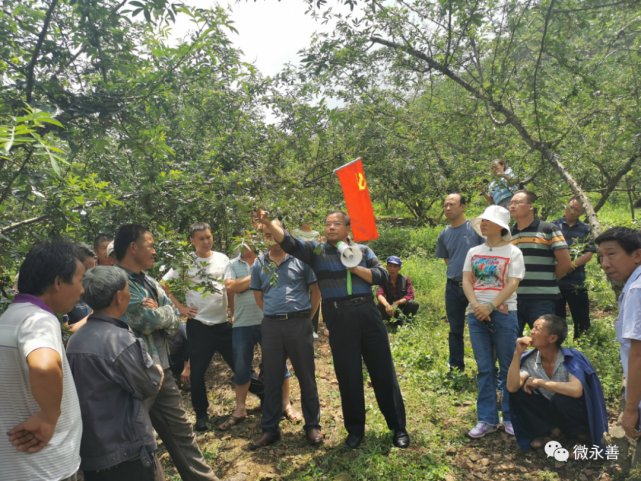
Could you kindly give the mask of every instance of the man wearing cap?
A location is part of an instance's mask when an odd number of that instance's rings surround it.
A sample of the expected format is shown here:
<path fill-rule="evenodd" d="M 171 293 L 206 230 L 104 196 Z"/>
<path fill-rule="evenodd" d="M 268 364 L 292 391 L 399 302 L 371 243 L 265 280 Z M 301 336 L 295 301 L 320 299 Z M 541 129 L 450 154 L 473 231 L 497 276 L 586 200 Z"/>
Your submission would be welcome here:
<path fill-rule="evenodd" d="M 444 259 L 447 266 L 447 279 L 445 293 L 446 314 L 450 326 L 449 339 L 449 362 L 450 370 L 457 370 L 461 372 L 465 371 L 464 354 L 464 335 L 468 302 L 462 287 L 463 273 L 463 265 L 469 249 L 482 244 L 486 241 L 473 230 L 469 220 L 464 215 L 466 204 L 464 196 L 458 193 L 452 193 L 446 197 L 444 204 L 444 214 L 450 221 L 450 225 L 440 233 L 437 244 L 436 257 Z"/>
<path fill-rule="evenodd" d="M 100 265 L 110 266 L 114 266 L 116 264 L 117 260 L 115 255 L 114 242 L 115 241 L 112 241 L 108 244 L 107 249 L 107 258 L 106 263 Z"/>
<path fill-rule="evenodd" d="M 346 443 L 352 450 L 359 447 L 364 437 L 366 416 L 362 366 L 364 361 L 370 376 L 378 405 L 385 418 L 388 428 L 393 431 L 393 442 L 396 447 L 409 448 L 410 438 L 406 428 L 405 408 L 394 366 L 387 330 L 373 301 L 372 285 L 387 284 L 387 275 L 373 251 L 366 246 L 353 243 L 348 237 L 351 231 L 349 215 L 341 211 L 332 211 L 325 217 L 325 235 L 328 243 L 295 239 L 279 226 L 275 226 L 260 209 L 257 216 L 264 226 L 269 227 L 275 241 L 281 244 L 282 249 L 311 267 L 316 275 L 322 296 L 323 318 L 331 334 L 330 341 L 335 371 L 340 390 L 344 422 L 348 435 Z M 337 247 L 340 241 L 361 250 L 362 259 L 358 266 L 348 268 L 343 264 Z"/>
<path fill-rule="evenodd" d="M 415 300 L 414 292 L 410 278 L 399 273 L 402 267 L 402 262 L 400 258 L 396 256 L 390 256 L 387 260 L 387 269 L 389 277 L 388 283 L 378 286 L 377 298 L 379 302 L 378 309 L 384 321 L 390 321 L 391 317 L 398 319 L 401 312 L 407 318 L 414 317 L 419 309 L 419 305 Z M 402 321 L 398 320 L 392 324 L 397 327 L 402 324 Z"/>

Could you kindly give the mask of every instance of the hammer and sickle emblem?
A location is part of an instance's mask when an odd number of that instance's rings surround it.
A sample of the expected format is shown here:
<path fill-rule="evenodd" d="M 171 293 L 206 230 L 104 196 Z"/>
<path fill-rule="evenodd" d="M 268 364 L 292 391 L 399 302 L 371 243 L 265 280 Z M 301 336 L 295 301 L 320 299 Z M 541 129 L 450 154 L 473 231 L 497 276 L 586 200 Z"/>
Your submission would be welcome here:
<path fill-rule="evenodd" d="M 366 181 L 361 173 L 355 173 L 356 178 L 359 191 L 362 191 L 367 189 L 367 185 Z"/>

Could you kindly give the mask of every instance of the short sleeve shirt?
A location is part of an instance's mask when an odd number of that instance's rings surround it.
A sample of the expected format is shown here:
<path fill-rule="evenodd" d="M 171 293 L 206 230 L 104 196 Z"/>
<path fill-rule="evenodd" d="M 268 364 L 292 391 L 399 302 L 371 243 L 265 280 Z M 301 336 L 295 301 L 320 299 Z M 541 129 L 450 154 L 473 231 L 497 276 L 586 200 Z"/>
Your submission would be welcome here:
<path fill-rule="evenodd" d="M 72 476 L 78 469 L 80 462 L 80 447 L 82 431 L 81 413 L 77 394 L 62 339 L 60 322 L 53 314 L 29 302 L 13 302 L 0 318 L 0 412 L 0 478 L 10 480 L 58 480 Z M 33 397 L 31 390 L 27 358 L 34 350 L 48 348 L 56 351 L 61 357 L 63 379 L 62 410 L 52 438 L 48 445 L 37 453 L 19 452 L 9 441 L 9 437 L 5 433 L 40 411 L 40 407 Z"/>
<path fill-rule="evenodd" d="M 70 312 L 66 315 L 69 324 L 72 325 L 78 322 L 88 316 L 93 310 L 86 304 L 81 296 L 79 301 Z"/>
<path fill-rule="evenodd" d="M 519 285 L 517 292 L 519 299 L 528 300 L 556 300 L 560 298 L 560 292 L 556 277 L 555 268 L 557 263 L 554 251 L 569 248 L 559 227 L 550 222 L 545 222 L 535 219 L 529 226 L 520 231 L 516 225 L 511 229 L 512 243 L 522 251 L 526 270 L 525 276 Z"/>
<path fill-rule="evenodd" d="M 504 289 L 508 278 L 515 278 L 522 279 L 525 274 L 525 270 L 522 253 L 519 249 L 510 244 L 500 247 L 491 248 L 485 244 L 469 249 L 465 262 L 463 272 L 473 272 L 473 286 L 476 299 L 480 304 L 492 302 L 497 295 Z M 517 294 L 513 293 L 505 302 L 511 312 L 517 309 Z"/>
<path fill-rule="evenodd" d="M 497 180 L 492 182 L 489 186 L 490 195 L 497 206 L 501 201 L 502 201 L 513 196 L 514 194 L 511 189 L 507 179 L 501 175 Z M 504 175 L 505 175 L 511 178 L 515 178 L 514 177 L 512 169 L 509 168 L 505 170 Z"/>
<path fill-rule="evenodd" d="M 559 351 L 555 365 L 553 375 L 549 377 L 542 366 L 540 352 L 535 349 L 533 353 L 529 354 L 522 363 L 520 370 L 521 374 L 535 378 L 553 382 L 569 382 L 569 374 L 564 365 L 564 357 L 563 352 Z M 549 400 L 553 397 L 555 393 L 544 388 L 538 388 L 541 394 Z"/>
<path fill-rule="evenodd" d="M 244 291 L 234 294 L 234 321 L 233 328 L 254 326 L 262 324 L 263 312 L 256 303 L 254 294 L 250 288 Z M 230 279 L 241 279 L 251 275 L 251 266 L 241 258 L 238 257 L 233 259 L 227 267 L 225 273 L 225 280 Z"/>
<path fill-rule="evenodd" d="M 186 292 L 185 300 L 188 307 L 196 307 L 198 312 L 194 318 L 207 325 L 213 325 L 227 322 L 227 293 L 222 282 L 225 270 L 230 261 L 227 256 L 219 252 L 212 252 L 212 256 L 208 258 L 204 258 L 196 257 L 195 262 L 201 265 L 204 270 L 212 277 L 219 280 L 210 281 L 219 292 L 213 293 L 208 293 L 204 294 L 195 290 L 190 290 Z M 193 283 L 198 283 L 203 281 L 202 277 L 198 274 L 199 268 L 191 268 L 187 275 Z M 163 277 L 163 281 L 178 278 L 179 274 L 176 270 L 172 269 Z"/>
<path fill-rule="evenodd" d="M 454 228 L 450 226 L 446 227 L 440 234 L 437 242 L 436 257 L 443 259 L 448 259 L 447 272 L 447 279 L 457 282 L 461 282 L 464 262 L 468 252 L 472 248 L 484 243 L 485 239 L 477 234 L 472 227 L 468 219 L 464 224 Z"/>
<path fill-rule="evenodd" d="M 288 254 L 280 264 L 276 267 L 273 262 L 267 262 L 268 256 L 264 255 L 254 262 L 251 272 L 250 290 L 263 291 L 263 299 L 264 305 L 263 309 L 264 315 L 275 315 L 307 310 L 311 310 L 311 304 L 309 290 L 310 285 L 317 283 L 317 279 L 310 266 Z M 275 271 L 276 275 L 275 283 L 272 283 L 272 275 Z"/>
<path fill-rule="evenodd" d="M 619 314 L 618 321 L 614 322 L 617 339 L 620 345 L 620 354 L 624 375 L 628 379 L 628 368 L 629 354 L 632 340 L 641 341 L 641 266 L 636 268 L 624 286 L 622 293 L 618 300 L 619 308 Z"/>
<path fill-rule="evenodd" d="M 597 252 L 591 237 L 590 227 L 586 224 L 578 220 L 575 224 L 571 226 L 566 222 L 564 218 L 560 218 L 552 222 L 559 227 L 571 252 L 570 252 L 573 262 L 579 256 L 589 252 Z M 584 286 L 586 278 L 585 267 L 584 265 L 578 267 L 572 272 L 559 280 L 558 282 L 560 289 L 570 289 Z M 573 253 L 572 248 L 575 242 L 582 243 L 586 242 L 581 254 Z"/>

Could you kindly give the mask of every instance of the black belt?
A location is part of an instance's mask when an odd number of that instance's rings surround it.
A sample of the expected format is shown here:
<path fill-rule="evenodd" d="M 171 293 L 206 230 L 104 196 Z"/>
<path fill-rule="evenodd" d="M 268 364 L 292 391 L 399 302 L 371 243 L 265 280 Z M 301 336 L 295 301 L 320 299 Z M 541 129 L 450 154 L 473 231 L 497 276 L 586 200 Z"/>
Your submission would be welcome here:
<path fill-rule="evenodd" d="M 303 311 L 295 311 L 290 313 L 273 315 L 264 315 L 264 317 L 273 320 L 283 320 L 299 318 L 306 318 L 310 317 L 311 311 L 309 310 L 305 310 Z"/>
<path fill-rule="evenodd" d="M 461 282 L 449 279 L 447 279 L 447 283 L 458 286 L 459 287 L 463 287 L 463 283 Z"/>
<path fill-rule="evenodd" d="M 373 301 L 374 297 L 373 295 L 369 295 L 371 296 L 359 297 L 350 299 L 343 301 L 323 301 L 322 303 L 324 307 L 332 307 L 336 309 L 340 307 L 353 306 L 359 305 L 368 302 Z"/>

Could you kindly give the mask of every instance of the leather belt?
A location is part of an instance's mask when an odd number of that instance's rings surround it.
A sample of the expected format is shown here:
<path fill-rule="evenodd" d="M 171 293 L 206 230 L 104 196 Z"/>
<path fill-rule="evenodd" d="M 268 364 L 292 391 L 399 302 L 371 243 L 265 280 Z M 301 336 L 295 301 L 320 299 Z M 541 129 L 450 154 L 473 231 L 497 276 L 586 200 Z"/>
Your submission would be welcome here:
<path fill-rule="evenodd" d="M 455 285 L 462 288 L 463 287 L 463 283 L 458 281 L 450 280 L 452 279 L 447 279 L 447 283 L 454 285 Z"/>
<path fill-rule="evenodd" d="M 367 302 L 373 301 L 374 297 L 373 294 L 369 296 L 359 297 L 346 300 L 342 301 L 323 301 L 322 303 L 323 307 L 332 307 L 338 309 L 339 307 L 354 306 L 366 303 Z"/>
<path fill-rule="evenodd" d="M 311 310 L 306 310 L 302 311 L 295 311 L 290 313 L 273 315 L 264 315 L 264 317 L 273 320 L 283 320 L 299 318 L 308 318 L 311 314 Z"/>

